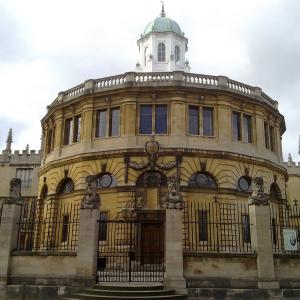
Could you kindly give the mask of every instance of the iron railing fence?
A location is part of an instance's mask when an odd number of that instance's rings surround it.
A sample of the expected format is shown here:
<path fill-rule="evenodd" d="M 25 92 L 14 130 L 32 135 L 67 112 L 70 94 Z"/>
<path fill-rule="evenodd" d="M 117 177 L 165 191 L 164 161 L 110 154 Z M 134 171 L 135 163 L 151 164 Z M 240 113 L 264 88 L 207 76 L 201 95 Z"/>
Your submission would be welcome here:
<path fill-rule="evenodd" d="M 274 253 L 281 253 L 300 254 L 300 205 L 296 202 L 293 206 L 282 204 L 270 204 L 270 223 L 272 235 L 272 244 Z"/>
<path fill-rule="evenodd" d="M 3 204 L 4 203 L 0 202 L 0 223 L 1 225 L 2 214 L 3 208 Z"/>
<path fill-rule="evenodd" d="M 96 282 L 162 282 L 164 277 L 164 222 L 157 220 L 99 220 L 99 241 Z"/>
<path fill-rule="evenodd" d="M 71 203 L 59 203 L 54 200 L 50 200 L 45 203 L 34 201 L 29 202 L 23 205 L 21 212 L 20 219 L 18 223 L 18 235 L 16 251 L 36 251 L 40 252 L 57 251 L 76 251 L 78 238 L 79 216 L 79 211 L 80 205 Z"/>
<path fill-rule="evenodd" d="M 250 226 L 249 212 L 247 204 L 237 204 L 213 202 L 190 202 L 185 204 L 184 213 L 184 250 L 194 252 L 203 252 L 248 253 L 253 252 L 251 247 Z"/>

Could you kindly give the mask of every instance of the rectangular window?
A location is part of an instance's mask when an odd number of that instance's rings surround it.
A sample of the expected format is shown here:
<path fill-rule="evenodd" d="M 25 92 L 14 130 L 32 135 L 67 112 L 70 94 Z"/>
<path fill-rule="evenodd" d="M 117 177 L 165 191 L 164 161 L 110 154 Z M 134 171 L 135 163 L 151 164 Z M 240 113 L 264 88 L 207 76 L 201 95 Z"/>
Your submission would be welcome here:
<path fill-rule="evenodd" d="M 251 116 L 245 115 L 243 115 L 243 141 L 246 143 L 252 143 L 252 121 Z"/>
<path fill-rule="evenodd" d="M 243 242 L 245 243 L 249 243 L 251 242 L 250 227 L 250 222 L 249 215 L 247 214 L 243 214 L 242 217 L 242 234 Z"/>
<path fill-rule="evenodd" d="M 21 186 L 24 187 L 31 187 L 32 183 L 33 168 L 17 168 L 16 171 L 16 177 L 20 179 L 21 179 Z"/>
<path fill-rule="evenodd" d="M 166 134 L 167 132 L 167 125 L 168 121 L 167 112 L 167 105 L 156 105 L 155 108 L 155 133 L 158 134 Z"/>
<path fill-rule="evenodd" d="M 206 136 L 213 136 L 213 108 L 203 107 L 203 135 Z"/>
<path fill-rule="evenodd" d="M 200 210 L 199 213 L 199 240 L 202 241 L 208 241 L 208 212 L 203 210 Z"/>
<path fill-rule="evenodd" d="M 64 137 L 64 145 L 68 145 L 72 143 L 73 129 L 73 119 L 71 118 L 69 118 L 65 120 Z"/>
<path fill-rule="evenodd" d="M 81 125 L 81 116 L 76 116 L 74 119 L 74 124 L 73 139 L 73 143 L 78 142 L 80 141 L 80 137 Z"/>
<path fill-rule="evenodd" d="M 240 141 L 241 139 L 241 114 L 236 112 L 233 112 L 232 119 L 232 128 L 233 140 L 236 141 Z"/>
<path fill-rule="evenodd" d="M 108 217 L 106 212 L 101 212 L 100 215 L 99 233 L 99 241 L 106 241 L 107 239 L 107 217 Z"/>
<path fill-rule="evenodd" d="M 47 138 L 46 151 L 47 155 L 49 153 L 53 150 L 53 129 L 49 129 L 48 132 Z"/>
<path fill-rule="evenodd" d="M 272 235 L 273 245 L 277 245 L 277 233 L 276 226 L 276 222 L 275 218 L 272 218 L 271 223 L 272 231 Z"/>
<path fill-rule="evenodd" d="M 189 106 L 189 134 L 195 135 L 199 135 L 199 107 L 197 106 Z"/>
<path fill-rule="evenodd" d="M 269 127 L 267 123 L 264 123 L 264 128 L 265 142 L 265 146 L 268 150 L 270 148 L 269 139 Z"/>
<path fill-rule="evenodd" d="M 99 138 L 106 137 L 106 131 L 107 133 L 106 126 L 106 117 L 107 111 L 105 110 L 101 110 L 97 112 L 97 118 L 96 133 L 96 137 Z"/>
<path fill-rule="evenodd" d="M 269 127 L 270 143 L 270 149 L 273 153 L 275 150 L 275 146 L 274 131 L 274 127 L 270 126 Z"/>
<path fill-rule="evenodd" d="M 141 105 L 140 108 L 140 116 L 139 133 L 142 134 L 152 134 L 152 105 Z"/>
<path fill-rule="evenodd" d="M 69 224 L 69 215 L 67 214 L 68 215 L 63 215 L 62 226 L 62 231 L 61 242 L 67 242 L 68 240 Z"/>
<path fill-rule="evenodd" d="M 119 136 L 119 132 L 120 114 L 120 109 L 118 108 L 112 108 L 110 111 L 110 117 L 109 132 L 109 136 Z"/>

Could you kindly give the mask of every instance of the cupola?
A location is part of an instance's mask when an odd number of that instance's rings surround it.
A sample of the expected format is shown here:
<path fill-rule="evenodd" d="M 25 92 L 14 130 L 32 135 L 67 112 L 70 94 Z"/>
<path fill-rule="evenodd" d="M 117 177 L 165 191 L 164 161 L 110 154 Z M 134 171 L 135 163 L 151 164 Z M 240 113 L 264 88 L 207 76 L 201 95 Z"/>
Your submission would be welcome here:
<path fill-rule="evenodd" d="M 182 71 L 189 72 L 190 68 L 188 62 L 185 57 L 185 53 L 188 49 L 187 45 L 188 41 L 177 22 L 167 17 L 165 11 L 163 2 L 160 15 L 148 24 L 140 38 L 137 42 L 139 49 L 139 59 L 136 65 L 136 71 L 141 72 L 163 72 Z"/>

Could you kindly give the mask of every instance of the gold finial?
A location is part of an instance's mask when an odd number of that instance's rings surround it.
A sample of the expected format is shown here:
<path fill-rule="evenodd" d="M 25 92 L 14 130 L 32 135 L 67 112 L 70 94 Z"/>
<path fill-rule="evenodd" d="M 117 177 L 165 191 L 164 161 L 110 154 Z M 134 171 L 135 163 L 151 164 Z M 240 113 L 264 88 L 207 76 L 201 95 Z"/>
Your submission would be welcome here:
<path fill-rule="evenodd" d="M 161 1 L 162 7 L 161 13 L 161 17 L 165 17 L 166 16 L 164 8 L 164 1 Z"/>

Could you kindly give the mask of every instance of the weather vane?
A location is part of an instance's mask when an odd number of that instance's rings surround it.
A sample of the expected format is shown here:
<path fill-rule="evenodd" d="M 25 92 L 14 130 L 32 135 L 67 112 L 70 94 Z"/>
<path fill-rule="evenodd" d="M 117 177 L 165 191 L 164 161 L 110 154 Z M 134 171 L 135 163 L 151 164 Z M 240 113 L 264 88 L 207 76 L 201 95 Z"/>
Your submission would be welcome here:
<path fill-rule="evenodd" d="M 164 5 L 164 1 L 160 0 L 162 1 L 160 1 L 162 5 L 161 16 L 161 17 L 165 17 Z"/>

